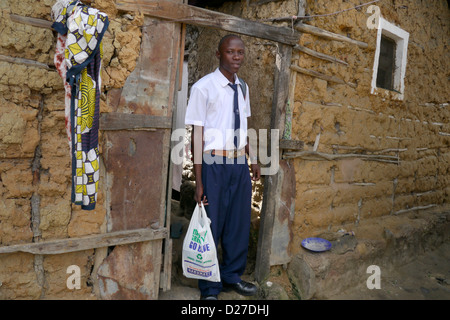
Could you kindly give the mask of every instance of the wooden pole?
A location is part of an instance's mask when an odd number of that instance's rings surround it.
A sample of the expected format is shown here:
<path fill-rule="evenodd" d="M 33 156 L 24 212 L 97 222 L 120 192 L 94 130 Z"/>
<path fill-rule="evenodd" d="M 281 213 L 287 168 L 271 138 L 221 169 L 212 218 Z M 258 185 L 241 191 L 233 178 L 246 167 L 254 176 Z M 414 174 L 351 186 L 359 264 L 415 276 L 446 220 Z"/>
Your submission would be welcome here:
<path fill-rule="evenodd" d="M 182 23 L 181 36 L 180 54 L 179 65 L 179 69 L 178 67 L 179 72 L 178 87 L 178 91 L 181 91 L 182 87 L 183 73 L 184 55 L 185 49 L 185 42 L 186 28 L 186 24 Z"/>
<path fill-rule="evenodd" d="M 300 32 L 312 34 L 316 36 L 325 38 L 331 40 L 341 41 L 349 43 L 354 44 L 362 48 L 367 48 L 369 44 L 356 40 L 354 40 L 345 36 L 338 34 L 313 26 L 301 23 L 298 24 L 293 27 Z"/>
<path fill-rule="evenodd" d="M 265 176 L 264 185 L 263 205 L 261 211 L 261 216 L 256 259 L 255 275 L 257 282 L 262 282 L 269 274 L 271 265 L 270 263 L 274 223 L 276 211 L 277 200 L 280 196 L 278 188 L 282 182 L 281 174 L 278 170 L 274 175 Z M 271 129 L 275 129 L 282 133 L 284 131 L 286 107 L 289 97 L 290 66 L 292 54 L 292 47 L 286 45 L 280 44 L 275 71 L 274 92 L 273 96 L 271 120 Z M 269 145 L 268 147 L 270 154 L 278 151 L 281 158 L 282 149 L 274 150 Z"/>

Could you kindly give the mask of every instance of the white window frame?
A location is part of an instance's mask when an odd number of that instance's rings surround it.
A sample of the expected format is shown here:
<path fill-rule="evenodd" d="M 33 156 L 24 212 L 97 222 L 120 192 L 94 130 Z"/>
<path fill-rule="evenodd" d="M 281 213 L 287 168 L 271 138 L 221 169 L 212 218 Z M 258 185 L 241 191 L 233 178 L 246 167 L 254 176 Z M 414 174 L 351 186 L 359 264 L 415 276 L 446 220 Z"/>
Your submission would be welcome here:
<path fill-rule="evenodd" d="M 403 100 L 404 96 L 404 79 L 406 71 L 407 55 L 407 50 L 409 38 L 409 33 L 384 19 L 385 18 L 379 17 L 379 24 L 377 28 L 377 39 L 371 86 L 371 94 L 385 93 L 383 94 L 388 95 L 395 99 Z M 392 91 L 377 87 L 376 83 L 380 52 L 381 40 L 382 35 L 395 41 L 396 45 L 393 87 L 395 91 Z"/>

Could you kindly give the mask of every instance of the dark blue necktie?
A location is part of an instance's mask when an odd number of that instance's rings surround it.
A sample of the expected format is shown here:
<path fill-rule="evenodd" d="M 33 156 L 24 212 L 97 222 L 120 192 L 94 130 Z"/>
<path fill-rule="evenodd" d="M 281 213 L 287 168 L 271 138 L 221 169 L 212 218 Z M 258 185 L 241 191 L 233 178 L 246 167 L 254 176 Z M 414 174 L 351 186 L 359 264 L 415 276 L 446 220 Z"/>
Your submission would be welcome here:
<path fill-rule="evenodd" d="M 235 130 L 234 141 L 235 148 L 238 149 L 240 138 L 240 134 L 239 136 L 240 130 L 240 120 L 239 113 L 238 94 L 238 85 L 229 83 L 229 85 L 234 91 L 234 104 L 233 108 L 235 121 L 235 125 L 234 130 Z"/>

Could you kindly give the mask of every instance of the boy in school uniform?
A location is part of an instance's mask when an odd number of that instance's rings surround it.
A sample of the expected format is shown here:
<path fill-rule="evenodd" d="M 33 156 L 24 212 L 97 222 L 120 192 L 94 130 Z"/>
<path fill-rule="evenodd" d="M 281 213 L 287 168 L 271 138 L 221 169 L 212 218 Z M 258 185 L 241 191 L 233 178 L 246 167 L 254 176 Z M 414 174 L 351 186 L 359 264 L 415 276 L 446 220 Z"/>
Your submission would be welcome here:
<path fill-rule="evenodd" d="M 251 116 L 248 87 L 236 74 L 244 61 L 245 45 L 238 35 L 227 35 L 220 40 L 216 56 L 219 60 L 219 67 L 213 72 L 205 76 L 195 83 L 192 88 L 186 113 L 185 124 L 194 126 L 192 145 L 194 160 L 194 170 L 196 181 L 195 201 L 200 205 L 204 205 L 211 222 L 211 230 L 217 247 L 221 240 L 223 255 L 222 262 L 220 266 L 221 282 L 214 282 L 199 280 L 199 288 L 201 292 L 201 299 L 215 299 L 222 290 L 232 290 L 247 296 L 256 294 L 258 288 L 253 284 L 244 281 L 240 278 L 245 270 L 247 259 L 250 225 L 252 186 L 246 155 L 248 155 L 251 162 L 252 180 L 259 180 L 261 172 L 247 139 L 247 117 Z"/>

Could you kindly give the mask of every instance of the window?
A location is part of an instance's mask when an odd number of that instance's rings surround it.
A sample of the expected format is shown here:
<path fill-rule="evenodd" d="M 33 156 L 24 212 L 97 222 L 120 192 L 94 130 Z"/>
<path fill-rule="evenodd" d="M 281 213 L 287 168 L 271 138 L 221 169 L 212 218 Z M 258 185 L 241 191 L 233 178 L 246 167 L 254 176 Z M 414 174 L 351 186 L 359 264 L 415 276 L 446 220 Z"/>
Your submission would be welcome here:
<path fill-rule="evenodd" d="M 389 90 L 393 98 L 402 100 L 404 91 L 404 78 L 406 69 L 407 49 L 409 37 L 409 33 L 394 25 L 388 22 L 380 16 L 379 25 L 377 31 L 377 43 L 373 71 L 371 90 L 371 94 L 377 94 L 385 90 Z"/>
<path fill-rule="evenodd" d="M 384 36 L 381 37 L 380 52 L 376 82 L 377 87 L 383 88 L 389 90 L 394 90 L 393 83 L 394 74 L 395 66 L 395 51 L 396 45 L 395 41 L 388 38 Z"/>

